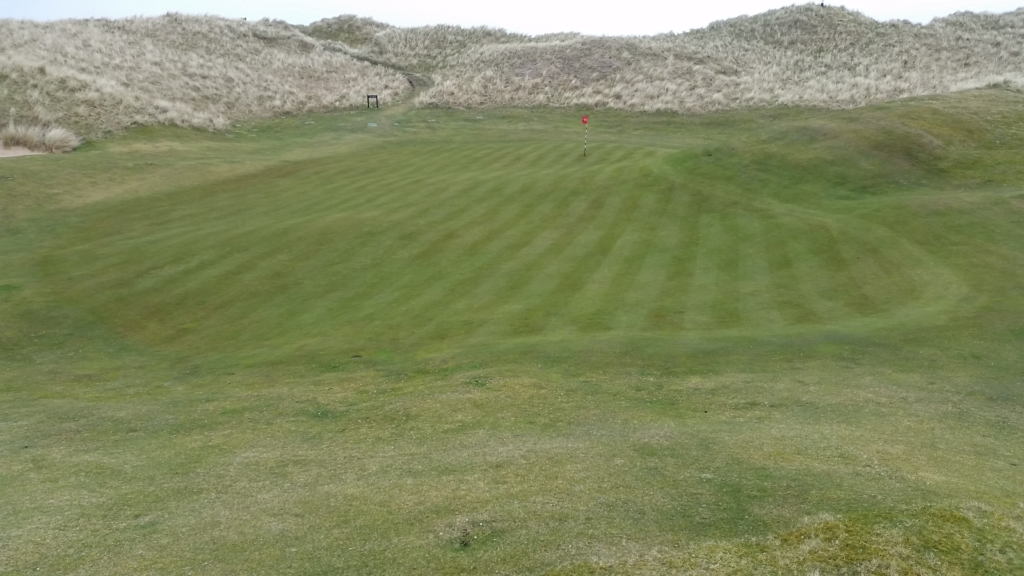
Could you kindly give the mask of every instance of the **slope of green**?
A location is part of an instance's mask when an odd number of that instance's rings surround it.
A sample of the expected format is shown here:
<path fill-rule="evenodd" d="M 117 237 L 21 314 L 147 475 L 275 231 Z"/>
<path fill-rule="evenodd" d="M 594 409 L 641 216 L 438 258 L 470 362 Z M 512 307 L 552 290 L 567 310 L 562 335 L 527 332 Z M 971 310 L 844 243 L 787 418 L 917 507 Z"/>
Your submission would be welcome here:
<path fill-rule="evenodd" d="M 6 159 L 0 165 L 0 546 L 0 573 L 396 573 L 1005 574 L 1024 569 L 1024 118 L 1020 93 L 990 90 L 831 113 L 796 108 L 691 117 L 610 113 L 591 115 L 589 156 L 583 158 L 578 113 L 549 111 L 372 110 L 237 126 L 229 135 L 148 128 L 62 156 Z"/>

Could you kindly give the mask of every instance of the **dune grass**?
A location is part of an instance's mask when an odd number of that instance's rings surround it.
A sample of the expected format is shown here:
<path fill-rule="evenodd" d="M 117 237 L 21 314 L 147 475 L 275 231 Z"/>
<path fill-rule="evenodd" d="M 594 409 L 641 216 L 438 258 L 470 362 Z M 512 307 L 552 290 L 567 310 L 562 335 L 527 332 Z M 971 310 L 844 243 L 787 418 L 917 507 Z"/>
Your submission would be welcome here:
<path fill-rule="evenodd" d="M 911 96 L 955 91 L 1003 83 L 1020 88 L 1024 82 L 1022 30 L 1024 26 L 1024 10 L 995 14 L 962 12 L 921 25 L 903 21 L 879 22 L 847 8 L 809 3 L 721 21 L 698 30 L 639 37 L 597 37 L 563 33 L 533 37 L 491 29 L 436 26 L 413 28 L 384 27 L 357 51 L 378 61 L 432 74 L 433 86 L 416 97 L 418 105 L 455 107 L 562 106 L 693 113 L 767 106 L 808 106 L 846 108 Z M 356 21 L 342 19 L 338 24 L 356 25 Z"/>
<path fill-rule="evenodd" d="M 849 108 L 907 97 L 995 86 L 1021 90 L 1024 82 L 1024 9 L 998 14 L 961 12 L 920 25 L 904 21 L 879 22 L 846 8 L 811 3 L 718 22 L 697 30 L 640 37 L 592 37 L 570 32 L 531 36 L 484 27 L 464 28 L 448 25 L 401 28 L 355 16 L 340 16 L 301 26 L 270 20 L 249 21 L 175 14 L 152 18 L 35 22 L 0 19 L 0 124 L 13 118 L 31 124 L 59 125 L 92 139 L 133 126 L 163 124 L 227 131 L 233 122 L 360 107 L 367 94 L 377 94 L 385 104 L 414 99 L 417 106 L 466 108 L 551 107 L 694 113 L 778 106 Z"/>
<path fill-rule="evenodd" d="M 0 143 L 6 148 L 22 147 L 38 152 L 61 153 L 68 153 L 81 144 L 81 140 L 69 130 L 59 127 L 29 126 L 15 123 L 11 121 L 8 125 L 0 130 Z"/>
<path fill-rule="evenodd" d="M 0 19 L 0 122 L 59 125 L 92 139 L 136 125 L 164 124 L 224 131 L 234 121 L 352 108 L 365 101 L 366 93 L 378 94 L 382 102 L 391 103 L 410 90 L 404 78 L 392 70 L 356 60 L 280 21 L 245 21 L 206 16 L 171 14 L 152 18 L 68 20 L 45 22 Z"/>
<path fill-rule="evenodd" d="M 225 134 L 147 127 L 63 156 L 8 159 L 0 171 L 0 572 L 128 573 L 132 572 L 690 574 L 1007 574 L 1024 569 L 1024 384 L 1020 351 L 1024 335 L 1024 117 L 1018 92 L 990 90 L 835 112 L 800 109 L 760 110 L 694 117 L 606 112 L 591 115 L 591 152 L 582 159 L 578 113 L 550 111 L 363 111 L 244 124 Z"/>

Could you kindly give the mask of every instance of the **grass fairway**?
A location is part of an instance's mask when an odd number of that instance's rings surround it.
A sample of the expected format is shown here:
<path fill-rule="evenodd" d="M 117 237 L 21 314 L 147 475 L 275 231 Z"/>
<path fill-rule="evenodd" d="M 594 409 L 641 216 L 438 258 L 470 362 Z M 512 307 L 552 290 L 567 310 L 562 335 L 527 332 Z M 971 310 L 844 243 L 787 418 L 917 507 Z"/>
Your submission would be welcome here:
<path fill-rule="evenodd" d="M 692 117 L 591 112 L 591 147 L 583 159 L 578 112 L 549 110 L 371 110 L 236 126 L 228 135 L 150 128 L 86 146 L 71 155 L 0 160 L 0 573 L 395 574 L 492 573 L 585 574 L 1011 574 L 1024 569 L 1024 95 L 994 89 L 839 112 L 787 109 Z"/>

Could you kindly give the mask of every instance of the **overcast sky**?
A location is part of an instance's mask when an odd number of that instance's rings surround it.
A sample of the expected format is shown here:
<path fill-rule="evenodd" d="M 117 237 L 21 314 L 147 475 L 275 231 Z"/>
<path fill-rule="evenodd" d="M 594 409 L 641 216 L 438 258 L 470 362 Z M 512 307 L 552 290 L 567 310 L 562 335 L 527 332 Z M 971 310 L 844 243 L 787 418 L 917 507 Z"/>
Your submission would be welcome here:
<path fill-rule="evenodd" d="M 318 19 L 344 14 L 357 14 L 400 26 L 414 26 L 432 24 L 483 25 L 531 34 L 566 31 L 610 35 L 649 34 L 672 31 L 679 32 L 704 26 L 713 21 L 746 14 L 751 15 L 794 3 L 777 0 L 735 0 L 687 2 L 679 1 L 521 0 L 490 2 L 486 0 L 108 0 L 0 0 L 0 18 L 17 18 L 43 20 L 96 17 L 121 17 L 133 15 L 156 15 L 172 12 L 255 19 L 266 17 L 284 20 L 294 24 L 307 24 Z M 922 23 L 959 11 L 1007 12 L 1024 5 L 1024 0 L 847 0 L 840 4 L 879 20 L 904 19 Z"/>

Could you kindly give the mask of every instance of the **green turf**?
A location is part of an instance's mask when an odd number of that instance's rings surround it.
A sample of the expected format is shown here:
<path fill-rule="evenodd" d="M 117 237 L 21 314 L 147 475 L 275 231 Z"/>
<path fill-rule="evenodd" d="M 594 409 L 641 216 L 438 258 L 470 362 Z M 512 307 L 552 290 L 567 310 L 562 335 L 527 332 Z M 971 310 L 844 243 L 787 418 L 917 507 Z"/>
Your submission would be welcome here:
<path fill-rule="evenodd" d="M 589 156 L 582 158 L 579 112 L 553 110 L 374 110 L 237 125 L 226 135 L 152 127 L 85 146 L 71 155 L 0 160 L 0 573 L 384 573 L 1009 574 L 1024 567 L 1024 96 L 992 90 L 904 101 L 852 111 L 785 109 L 690 117 L 591 111 Z"/>

